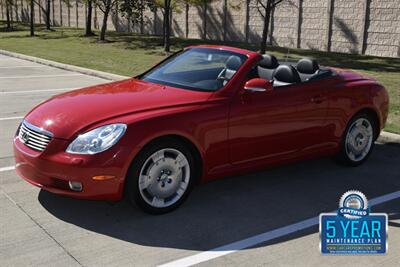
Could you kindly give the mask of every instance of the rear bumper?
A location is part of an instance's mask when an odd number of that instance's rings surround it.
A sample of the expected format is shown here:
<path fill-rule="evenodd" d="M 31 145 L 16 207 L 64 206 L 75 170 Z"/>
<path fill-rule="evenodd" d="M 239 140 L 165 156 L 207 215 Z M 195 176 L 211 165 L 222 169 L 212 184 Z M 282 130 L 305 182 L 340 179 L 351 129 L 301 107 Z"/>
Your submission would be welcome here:
<path fill-rule="evenodd" d="M 21 142 L 16 136 L 13 143 L 16 166 L 16 171 L 23 179 L 36 186 L 48 191 L 58 194 L 81 199 L 104 200 L 114 201 L 119 200 L 123 197 L 123 188 L 126 170 L 126 162 L 123 151 L 116 148 L 96 155 L 75 155 L 64 152 L 68 143 L 66 140 L 53 139 L 44 152 L 40 152 L 30 149 Z M 68 185 L 70 181 L 82 183 L 82 191 L 79 192 L 71 190 Z M 100 175 L 114 176 L 114 178 L 103 180 L 93 180 L 92 177 Z"/>

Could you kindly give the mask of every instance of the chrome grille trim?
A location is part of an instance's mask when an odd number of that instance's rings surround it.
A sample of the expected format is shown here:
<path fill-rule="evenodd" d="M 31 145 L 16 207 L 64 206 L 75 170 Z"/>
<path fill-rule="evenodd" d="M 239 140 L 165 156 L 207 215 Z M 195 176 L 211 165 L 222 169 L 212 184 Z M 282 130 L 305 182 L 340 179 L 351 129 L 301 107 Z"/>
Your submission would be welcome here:
<path fill-rule="evenodd" d="M 47 141 L 51 139 L 51 137 L 46 136 L 42 134 L 39 134 L 31 130 L 25 126 L 23 125 L 20 126 L 22 127 L 24 131 L 28 131 L 29 133 L 33 135 L 38 139 L 45 141 Z"/>
<path fill-rule="evenodd" d="M 24 120 L 21 125 L 19 131 L 18 136 L 21 142 L 25 144 L 26 146 L 30 148 L 38 151 L 42 151 L 45 150 L 47 146 L 50 142 L 52 140 L 53 134 L 47 131 L 37 127 L 31 124 Z"/>

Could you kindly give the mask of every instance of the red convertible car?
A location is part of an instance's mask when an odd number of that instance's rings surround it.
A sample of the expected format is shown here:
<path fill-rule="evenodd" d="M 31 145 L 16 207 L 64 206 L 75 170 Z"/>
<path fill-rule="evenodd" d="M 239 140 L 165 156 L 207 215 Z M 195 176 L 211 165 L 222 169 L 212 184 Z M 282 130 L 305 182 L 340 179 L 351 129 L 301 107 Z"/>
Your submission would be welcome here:
<path fill-rule="evenodd" d="M 365 161 L 371 152 L 375 141 L 384 125 L 388 114 L 388 95 L 384 87 L 375 80 L 350 71 L 319 66 L 315 60 L 306 58 L 296 62 L 279 63 L 273 55 L 261 55 L 253 51 L 223 46 L 193 46 L 174 54 L 143 74 L 134 78 L 72 91 L 55 96 L 34 108 L 23 120 L 14 139 L 14 148 L 17 172 L 25 180 L 48 191 L 77 198 L 104 200 L 118 200 L 125 196 L 150 214 L 167 212 L 179 206 L 185 199 L 195 184 L 230 175 L 252 171 L 265 167 L 320 156 L 334 155 L 348 165 L 356 166 Z"/>

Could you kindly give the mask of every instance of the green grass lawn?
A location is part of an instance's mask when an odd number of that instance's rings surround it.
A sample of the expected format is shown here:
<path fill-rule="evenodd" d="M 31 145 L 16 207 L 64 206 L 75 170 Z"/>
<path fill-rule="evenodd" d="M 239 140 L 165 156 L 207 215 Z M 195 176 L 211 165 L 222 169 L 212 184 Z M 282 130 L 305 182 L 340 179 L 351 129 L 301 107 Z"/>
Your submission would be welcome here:
<path fill-rule="evenodd" d="M 82 37 L 83 29 L 53 27 L 54 31 L 45 31 L 42 26 L 37 25 L 36 37 L 29 37 L 28 26 L 20 24 L 14 24 L 14 30 L 10 32 L 5 31 L 5 23 L 0 21 L 0 49 L 16 52 L 74 65 L 122 75 L 131 76 L 137 75 L 161 60 L 165 57 L 161 45 L 161 38 L 156 36 L 143 36 L 135 34 L 108 32 L 108 43 L 97 43 L 97 37 Z M 286 58 L 295 60 L 307 56 L 311 56 L 317 58 L 321 65 L 352 69 L 356 71 L 376 78 L 387 88 L 390 94 L 390 113 L 385 130 L 393 132 L 400 133 L 400 58 L 384 58 L 368 56 L 333 53 L 296 49 L 290 49 L 287 57 L 288 49 L 273 47 L 267 49 L 279 58 Z M 172 50 L 175 51 L 189 45 L 202 43 L 221 44 L 222 42 L 172 38 Z M 254 50 L 258 50 L 258 44 L 234 43 L 228 43 L 230 45 Z"/>

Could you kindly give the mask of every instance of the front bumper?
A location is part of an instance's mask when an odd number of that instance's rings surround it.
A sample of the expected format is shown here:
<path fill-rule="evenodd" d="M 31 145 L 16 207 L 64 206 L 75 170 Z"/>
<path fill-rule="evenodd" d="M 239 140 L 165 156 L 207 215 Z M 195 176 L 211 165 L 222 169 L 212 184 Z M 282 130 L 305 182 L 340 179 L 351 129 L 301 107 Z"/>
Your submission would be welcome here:
<path fill-rule="evenodd" d="M 69 143 L 67 140 L 53 138 L 47 147 L 45 151 L 40 152 L 27 147 L 20 140 L 16 136 L 13 143 L 16 166 L 16 173 L 30 183 L 43 189 L 54 193 L 81 199 L 106 200 L 114 201 L 119 200 L 123 197 L 123 188 L 127 166 L 128 151 L 114 147 L 107 151 L 94 155 L 77 155 L 66 153 L 65 150 Z M 70 181 L 82 183 L 82 191 L 78 192 L 70 189 L 69 184 Z M 101 175 L 104 176 L 113 176 L 114 178 L 103 180 L 93 180 L 92 177 Z"/>

